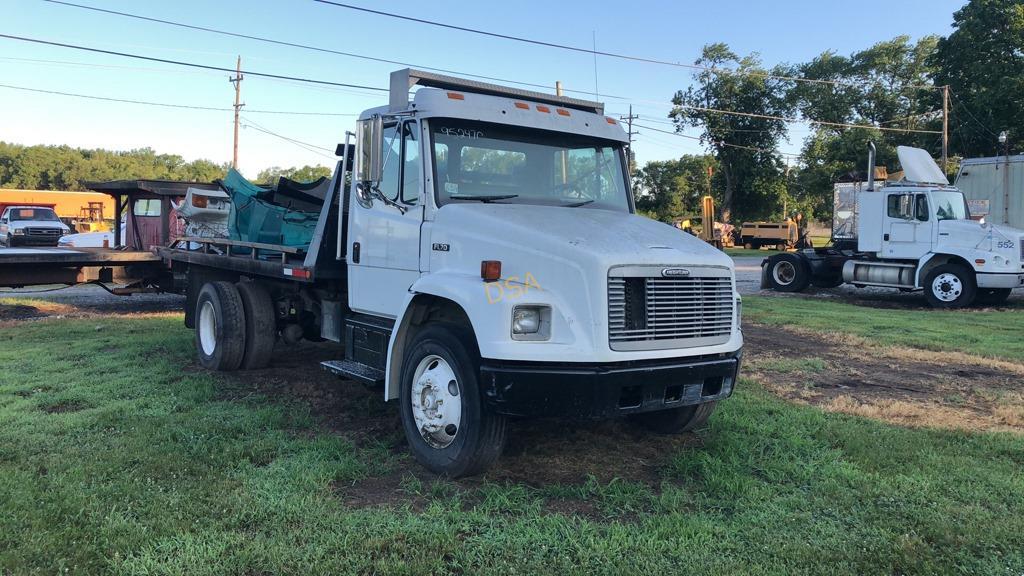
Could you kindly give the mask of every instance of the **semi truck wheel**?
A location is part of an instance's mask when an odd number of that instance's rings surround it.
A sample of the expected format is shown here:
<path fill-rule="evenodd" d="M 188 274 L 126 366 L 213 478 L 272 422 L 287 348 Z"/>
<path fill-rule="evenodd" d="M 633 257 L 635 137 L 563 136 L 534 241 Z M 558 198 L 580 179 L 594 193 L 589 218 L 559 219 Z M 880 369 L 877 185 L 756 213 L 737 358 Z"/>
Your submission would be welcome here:
<path fill-rule="evenodd" d="M 633 415 L 631 419 L 652 431 L 662 434 L 680 434 L 697 428 L 705 424 L 716 407 L 717 401 L 702 404 Z"/>
<path fill-rule="evenodd" d="M 245 346 L 240 368 L 244 370 L 264 368 L 269 364 L 277 334 L 275 309 L 271 298 L 267 290 L 262 286 L 253 282 L 240 282 L 236 285 L 240 296 L 245 318 Z"/>
<path fill-rule="evenodd" d="M 934 308 L 961 308 L 969 305 L 974 301 L 976 294 L 975 278 L 973 272 L 963 266 L 955 264 L 944 264 L 934 268 L 927 274 L 923 287 L 926 300 Z"/>
<path fill-rule="evenodd" d="M 1009 297 L 1011 295 L 1012 289 L 1008 288 L 990 288 L 986 289 L 979 289 L 977 293 L 976 299 L 979 304 L 988 305 L 990 306 L 1003 304 Z"/>
<path fill-rule="evenodd" d="M 799 256 L 789 253 L 783 253 L 770 257 L 767 264 L 767 276 L 769 287 L 779 292 L 800 292 L 808 286 L 810 279 L 810 274 L 804 262 Z"/>
<path fill-rule="evenodd" d="M 435 473 L 454 478 L 481 473 L 497 460 L 504 446 L 506 430 L 506 419 L 485 409 L 481 401 L 478 383 L 479 357 L 472 335 L 464 328 L 454 325 L 441 324 L 427 327 L 414 337 L 402 364 L 400 398 L 400 409 L 403 428 L 412 453 L 418 462 Z"/>
<path fill-rule="evenodd" d="M 195 322 L 195 343 L 200 364 L 205 368 L 212 370 L 228 371 L 235 370 L 240 366 L 245 348 L 245 318 L 241 298 L 234 284 L 226 281 L 207 282 L 202 288 L 197 299 Z"/>

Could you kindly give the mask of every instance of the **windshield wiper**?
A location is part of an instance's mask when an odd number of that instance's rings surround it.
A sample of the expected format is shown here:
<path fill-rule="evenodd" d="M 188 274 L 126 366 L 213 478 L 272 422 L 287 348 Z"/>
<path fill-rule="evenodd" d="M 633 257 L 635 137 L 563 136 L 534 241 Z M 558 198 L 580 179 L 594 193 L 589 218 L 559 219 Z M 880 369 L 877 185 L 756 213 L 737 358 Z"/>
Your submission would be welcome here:
<path fill-rule="evenodd" d="M 509 199 L 518 197 L 518 194 L 508 194 L 506 195 L 450 195 L 449 198 L 455 200 L 479 201 L 485 203 L 494 202 L 492 201 Z"/>
<path fill-rule="evenodd" d="M 573 208 L 576 207 L 580 207 L 594 202 L 596 200 L 590 199 L 586 199 L 588 200 L 584 200 L 576 202 L 564 204 L 561 206 Z"/>

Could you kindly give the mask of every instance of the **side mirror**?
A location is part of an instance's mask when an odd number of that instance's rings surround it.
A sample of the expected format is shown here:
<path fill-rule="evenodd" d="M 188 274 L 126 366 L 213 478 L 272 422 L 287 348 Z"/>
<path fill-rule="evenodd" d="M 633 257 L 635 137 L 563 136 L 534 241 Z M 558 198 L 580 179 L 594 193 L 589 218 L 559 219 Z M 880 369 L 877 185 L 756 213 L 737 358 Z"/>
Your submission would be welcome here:
<path fill-rule="evenodd" d="M 383 168 L 383 119 L 381 115 L 375 115 L 368 119 L 361 121 L 358 126 L 359 158 L 359 163 L 357 171 L 357 177 L 359 181 L 376 183 L 381 181 Z"/>

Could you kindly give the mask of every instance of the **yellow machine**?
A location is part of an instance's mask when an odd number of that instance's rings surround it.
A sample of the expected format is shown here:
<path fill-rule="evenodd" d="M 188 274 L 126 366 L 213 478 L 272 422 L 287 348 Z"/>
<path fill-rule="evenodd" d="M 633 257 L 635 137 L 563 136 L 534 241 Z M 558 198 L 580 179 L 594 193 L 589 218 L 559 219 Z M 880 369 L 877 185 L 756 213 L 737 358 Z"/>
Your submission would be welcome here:
<path fill-rule="evenodd" d="M 90 192 L 37 190 L 9 189 L 0 189 L 0 204 L 13 205 L 40 205 L 53 207 L 59 218 L 78 232 L 104 231 L 111 229 L 111 222 L 106 220 L 114 215 L 114 198 L 106 194 Z"/>

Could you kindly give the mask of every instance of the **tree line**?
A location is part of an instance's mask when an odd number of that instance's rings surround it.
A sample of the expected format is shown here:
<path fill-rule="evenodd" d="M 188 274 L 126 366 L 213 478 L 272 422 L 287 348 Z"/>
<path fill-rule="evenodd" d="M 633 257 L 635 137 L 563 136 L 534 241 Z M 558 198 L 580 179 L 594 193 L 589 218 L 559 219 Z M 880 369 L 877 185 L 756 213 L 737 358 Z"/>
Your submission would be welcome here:
<path fill-rule="evenodd" d="M 926 36 L 914 42 L 907 36 L 899 36 L 846 56 L 828 50 L 806 63 L 765 67 L 756 54 L 739 56 L 724 44 L 708 44 L 694 63 L 707 68 L 694 73 L 692 86 L 673 95 L 669 119 L 677 131 L 689 127 L 702 128 L 701 139 L 709 153 L 683 156 L 677 160 L 649 162 L 633 173 L 638 210 L 665 222 L 698 214 L 702 195 L 713 194 L 725 221 L 781 218 L 799 212 L 809 218 L 830 219 L 833 182 L 863 174 L 868 140 L 877 143 L 879 164 L 896 170 L 896 145 L 922 147 L 937 157 L 941 155 L 942 87 L 949 85 L 949 172 L 954 175 L 958 158 L 999 155 L 1006 152 L 997 135 L 1007 130 L 1009 152 L 1024 149 L 1024 51 L 1024 4 L 1017 0 L 972 0 L 953 15 L 953 31 L 948 37 Z M 815 120 L 797 157 L 786 157 L 775 151 L 787 134 L 787 122 L 765 116 Z M 730 110 L 747 115 L 721 114 L 710 110 Z"/>
<path fill-rule="evenodd" d="M 87 189 L 84 183 L 131 179 L 154 179 L 207 182 L 222 178 L 230 167 L 227 163 L 220 164 L 204 159 L 185 161 L 182 156 L 171 154 L 159 154 L 148 148 L 125 151 L 112 151 L 100 149 L 84 149 L 65 146 L 27 146 L 0 141 L 0 189 L 22 189 L 82 191 Z M 303 166 L 289 168 L 273 167 L 260 171 L 254 181 L 258 183 L 270 182 L 281 176 L 301 181 L 313 181 L 322 176 L 331 176 L 331 169 L 323 166 Z"/>

